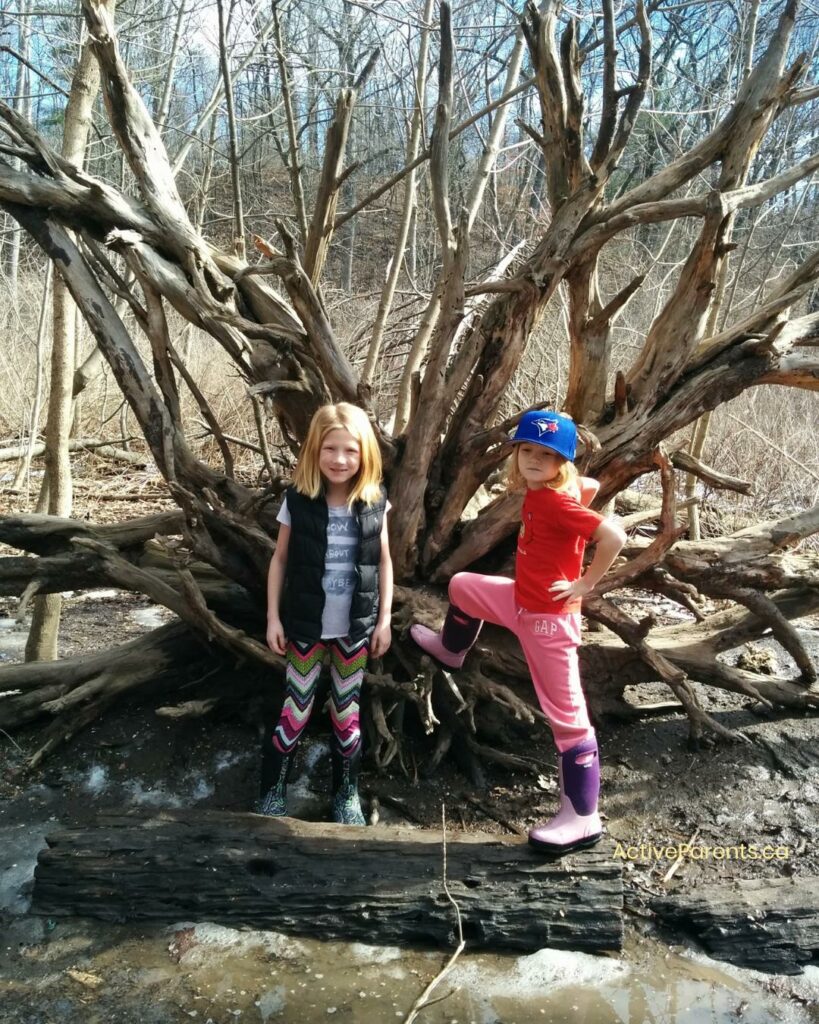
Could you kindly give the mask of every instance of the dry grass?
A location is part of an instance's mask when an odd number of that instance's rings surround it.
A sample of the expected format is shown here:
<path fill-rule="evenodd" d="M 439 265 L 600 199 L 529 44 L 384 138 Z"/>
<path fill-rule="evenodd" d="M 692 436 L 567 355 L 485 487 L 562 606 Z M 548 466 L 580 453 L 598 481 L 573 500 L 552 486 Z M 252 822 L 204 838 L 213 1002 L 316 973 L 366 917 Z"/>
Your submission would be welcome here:
<path fill-rule="evenodd" d="M 753 496 L 719 495 L 719 504 L 746 515 L 770 517 L 808 506 L 819 498 L 819 457 L 814 439 L 819 400 L 815 394 L 779 387 L 756 387 L 716 410 L 703 458 L 716 469 L 754 482 Z M 16 302 L 0 292 L 0 322 L 4 323 L 7 341 L 0 351 L 0 366 L 8 386 L 0 391 L 0 441 L 12 442 L 26 433 L 34 388 L 37 320 L 42 299 L 42 274 L 22 273 Z M 170 325 L 178 350 L 187 353 L 187 364 L 226 434 L 257 444 L 257 432 L 245 386 L 229 358 L 213 340 L 171 315 Z M 565 393 L 568 370 L 568 347 L 564 311 L 560 301 L 552 303 L 535 332 L 499 414 L 503 416 L 534 401 L 557 400 Z M 110 371 L 106 366 L 83 395 L 74 436 L 101 437 L 121 444 L 123 437 L 136 436 L 135 449 L 142 450 L 136 423 L 123 401 Z M 378 415 L 389 420 L 415 323 L 424 305 L 418 294 L 398 294 L 384 348 L 384 355 L 373 389 Z M 363 364 L 379 297 L 376 279 L 372 290 L 353 296 L 328 290 L 326 301 L 338 336 L 356 368 Z M 644 339 L 644 332 L 673 283 L 673 275 L 656 271 L 661 281 L 639 293 L 616 333 L 612 370 L 629 364 Z M 204 460 L 219 465 L 221 457 L 189 392 L 180 384 L 185 426 L 193 448 Z M 109 483 L 119 478 L 130 489 L 135 475 L 91 455 L 76 460 L 79 491 L 84 477 L 99 475 Z M 238 475 L 251 482 L 262 472 L 261 458 L 253 451 L 233 445 Z M 623 269 L 625 261 L 613 259 L 604 274 L 603 294 L 612 295 L 633 271 Z M 30 508 L 39 485 L 36 461 L 26 495 L 9 496 L 7 504 Z M 151 364 L 148 344 L 132 323 L 133 335 L 147 365 Z M 0 481 L 8 486 L 14 463 L 1 463 Z M 93 347 L 87 329 L 81 336 L 82 357 Z M 670 440 L 675 444 L 684 444 L 691 429 Z M 274 444 L 280 442 L 273 421 L 269 429 Z M 648 477 L 639 485 L 653 490 L 655 481 Z"/>

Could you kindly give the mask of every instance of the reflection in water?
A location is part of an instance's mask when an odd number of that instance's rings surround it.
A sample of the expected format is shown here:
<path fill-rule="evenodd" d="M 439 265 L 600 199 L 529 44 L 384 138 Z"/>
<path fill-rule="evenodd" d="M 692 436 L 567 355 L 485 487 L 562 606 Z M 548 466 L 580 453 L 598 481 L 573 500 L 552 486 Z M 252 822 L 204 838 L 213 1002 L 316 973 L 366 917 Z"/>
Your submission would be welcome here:
<path fill-rule="evenodd" d="M 6 919 L 12 923 L 0 950 L 0 975 L 3 979 L 3 1024 L 58 1019 L 67 1024 L 114 1020 L 119 1024 L 171 1024 L 176 1022 L 326 1024 L 327 1020 L 374 1024 L 403 1021 L 416 996 L 439 971 L 448 954 L 291 938 L 279 933 L 180 923 L 175 929 L 120 926 L 79 919 L 51 922 L 22 915 Z M 671 951 L 652 940 L 634 937 L 619 959 L 544 949 L 527 957 L 465 953 L 440 989 L 448 997 L 422 1011 L 423 1024 L 531 1024 L 535 1022 L 601 1024 L 763 1024 L 774 1021 L 801 1024 L 814 1020 L 804 1002 L 819 995 L 819 968 L 809 968 L 802 979 L 781 979 L 779 996 L 767 991 L 768 976 L 721 966 L 693 953 Z M 77 974 L 100 980 L 84 987 Z"/>

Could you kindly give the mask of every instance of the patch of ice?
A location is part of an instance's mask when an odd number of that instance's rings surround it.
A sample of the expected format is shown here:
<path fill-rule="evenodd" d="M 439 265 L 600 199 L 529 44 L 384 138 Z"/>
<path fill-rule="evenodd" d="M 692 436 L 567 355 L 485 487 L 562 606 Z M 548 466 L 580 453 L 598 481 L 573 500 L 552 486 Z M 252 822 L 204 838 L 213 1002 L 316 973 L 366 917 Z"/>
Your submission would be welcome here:
<path fill-rule="evenodd" d="M 606 959 L 582 953 L 551 949 L 542 949 L 528 956 L 518 958 L 511 969 L 495 972 L 480 962 L 465 962 L 456 965 L 449 977 L 449 982 L 481 993 L 486 999 L 500 996 L 521 998 L 541 994 L 547 989 L 551 991 L 561 988 L 587 985 L 596 986 L 624 979 L 630 971 L 629 965 L 619 961 Z"/>
<path fill-rule="evenodd" d="M 120 596 L 120 591 L 113 589 L 98 589 L 96 590 L 89 590 L 77 595 L 77 601 L 107 600 L 115 598 Z"/>
<path fill-rule="evenodd" d="M 167 609 L 162 606 L 151 606 L 147 608 L 135 609 L 128 614 L 131 620 L 143 626 L 150 628 L 155 628 L 163 625 L 168 621 L 170 614 Z"/>
<path fill-rule="evenodd" d="M 174 808 L 183 806 L 185 802 L 176 794 L 172 794 L 160 786 L 149 789 L 145 789 L 139 780 L 129 780 L 124 787 L 132 802 L 139 805 Z"/>
<path fill-rule="evenodd" d="M 94 765 L 91 768 L 83 782 L 83 788 L 90 793 L 97 794 L 107 788 L 108 782 L 107 772 L 104 766 Z"/>
<path fill-rule="evenodd" d="M 402 950 L 398 947 L 374 946 L 362 943 L 352 943 L 349 948 L 351 956 L 360 962 L 379 963 L 383 964 L 402 958 L 404 954 Z"/>

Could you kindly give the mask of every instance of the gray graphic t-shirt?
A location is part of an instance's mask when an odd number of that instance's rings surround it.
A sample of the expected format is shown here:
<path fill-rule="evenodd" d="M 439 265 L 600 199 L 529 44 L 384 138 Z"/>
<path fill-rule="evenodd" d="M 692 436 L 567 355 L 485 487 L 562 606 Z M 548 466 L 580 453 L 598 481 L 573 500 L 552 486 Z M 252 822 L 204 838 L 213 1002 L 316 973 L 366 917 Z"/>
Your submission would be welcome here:
<path fill-rule="evenodd" d="M 322 640 L 345 636 L 349 633 L 351 605 L 356 583 L 356 565 L 358 550 L 358 532 L 356 519 L 347 506 L 328 506 L 327 547 L 322 585 L 325 593 L 325 602 L 322 619 Z M 292 523 L 285 496 L 277 517 L 279 522 L 288 527 Z"/>

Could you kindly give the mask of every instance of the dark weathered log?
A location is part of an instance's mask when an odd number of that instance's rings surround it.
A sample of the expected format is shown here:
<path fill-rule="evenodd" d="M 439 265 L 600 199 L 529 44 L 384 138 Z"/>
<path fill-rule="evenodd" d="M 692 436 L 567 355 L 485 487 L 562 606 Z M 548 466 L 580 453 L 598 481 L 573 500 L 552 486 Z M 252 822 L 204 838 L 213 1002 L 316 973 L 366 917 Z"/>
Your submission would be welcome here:
<path fill-rule="evenodd" d="M 191 574 L 209 607 L 233 622 L 255 622 L 262 617 L 248 592 L 203 562 L 181 562 L 170 548 L 155 540 L 156 536 L 180 533 L 183 528 L 183 514 L 178 511 L 158 514 L 108 525 L 98 525 L 85 521 L 42 515 L 0 516 L 0 542 L 37 554 L 40 558 L 18 557 L 0 557 L 0 597 L 55 593 L 107 585 L 152 595 L 154 586 L 184 593 L 183 568 Z M 106 551 L 133 566 L 132 574 L 112 571 L 103 555 Z"/>
<path fill-rule="evenodd" d="M 662 922 L 691 935 L 714 957 L 742 966 L 770 972 L 796 974 L 819 953 L 819 877 L 811 876 L 778 879 L 748 880 L 699 887 L 696 893 L 655 898 L 649 905 Z"/>
<path fill-rule="evenodd" d="M 87 915 L 109 920 L 137 919 L 169 922 L 204 917 L 219 922 L 274 928 L 286 932 L 384 943 L 449 944 L 457 925 L 442 880 L 442 832 L 383 826 L 359 828 L 218 812 L 169 811 L 153 816 L 105 815 L 91 828 L 67 829 L 48 836 L 35 872 L 33 909 L 48 916 Z M 507 948 L 532 951 L 545 946 L 597 952 L 622 948 L 622 870 L 607 848 L 556 861 L 545 859 L 517 837 L 452 834 L 446 840 L 447 884 L 461 911 L 465 939 L 471 948 Z"/>
<path fill-rule="evenodd" d="M 45 714 L 56 716 L 102 701 L 106 703 L 142 687 L 148 687 L 161 680 L 182 682 L 181 666 L 192 668 L 198 663 L 211 669 L 217 663 L 205 644 L 178 622 L 172 622 L 153 631 L 146 636 L 100 653 L 80 655 L 55 661 L 5 665 L 0 670 L 0 690 L 7 694 L 0 702 L 0 727 L 7 729 L 19 727 Z"/>
<path fill-rule="evenodd" d="M 184 520 L 180 511 L 160 513 L 107 525 L 99 525 L 82 520 L 35 514 L 20 514 L 0 517 L 0 541 L 13 547 L 41 555 L 52 555 L 72 550 L 74 540 L 79 536 L 89 536 L 113 546 L 120 550 L 143 545 L 147 541 L 158 535 L 178 534 L 182 532 Z"/>

